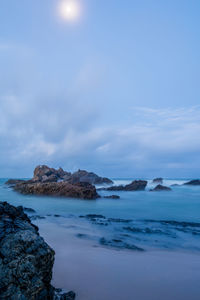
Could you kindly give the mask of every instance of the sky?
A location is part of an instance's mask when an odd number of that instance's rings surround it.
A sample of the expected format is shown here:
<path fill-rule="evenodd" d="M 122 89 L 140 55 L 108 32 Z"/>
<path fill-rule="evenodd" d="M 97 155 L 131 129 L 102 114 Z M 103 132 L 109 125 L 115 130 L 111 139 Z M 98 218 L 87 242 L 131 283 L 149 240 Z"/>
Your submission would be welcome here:
<path fill-rule="evenodd" d="M 41 164 L 57 167 L 62 166 L 65 170 L 74 171 L 80 168 L 95 172 L 100 175 L 112 177 L 138 178 L 165 177 L 200 178 L 200 17 L 200 0 L 190 0 L 76 0 L 80 8 L 80 17 L 72 21 L 62 19 L 57 10 L 61 0 L 0 0 L 0 177 L 31 177 L 35 166 Z"/>

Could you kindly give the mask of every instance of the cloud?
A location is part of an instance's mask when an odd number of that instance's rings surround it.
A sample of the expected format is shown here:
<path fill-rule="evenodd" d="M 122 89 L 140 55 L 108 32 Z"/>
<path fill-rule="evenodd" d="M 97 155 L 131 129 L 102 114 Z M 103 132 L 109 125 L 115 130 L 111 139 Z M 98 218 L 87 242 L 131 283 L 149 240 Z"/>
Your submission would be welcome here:
<path fill-rule="evenodd" d="M 12 58 L 11 64 L 3 65 L 1 74 L 0 103 L 0 176 L 31 176 L 34 165 L 45 163 L 56 167 L 60 165 L 69 170 L 74 170 L 78 168 L 85 168 L 107 176 L 118 177 L 134 177 L 163 176 L 193 177 L 198 173 L 200 145 L 199 133 L 200 129 L 200 106 L 193 107 L 171 108 L 133 107 L 127 109 L 126 116 L 128 121 L 124 120 L 114 121 L 115 107 L 110 114 L 110 119 L 104 120 L 104 109 L 107 99 L 100 101 L 95 101 L 94 93 L 101 91 L 105 68 L 96 60 L 86 61 L 76 71 L 68 83 L 60 73 L 60 84 L 55 84 L 54 76 L 49 75 L 47 81 L 41 80 L 40 73 L 41 69 L 38 63 L 37 56 L 32 49 L 29 53 L 26 47 L 22 52 L 8 44 Z M 15 64 L 15 73 L 13 77 L 13 60 Z M 0 45 L 0 49 L 5 50 L 5 45 Z M 25 52 L 28 58 L 22 59 Z"/>

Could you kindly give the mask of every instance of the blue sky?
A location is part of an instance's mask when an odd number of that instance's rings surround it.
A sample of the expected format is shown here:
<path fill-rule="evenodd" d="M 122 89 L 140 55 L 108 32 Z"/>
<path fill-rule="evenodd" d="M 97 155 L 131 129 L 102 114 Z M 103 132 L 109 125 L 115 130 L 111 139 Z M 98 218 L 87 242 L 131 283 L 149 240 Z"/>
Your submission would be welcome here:
<path fill-rule="evenodd" d="M 199 177 L 200 157 L 200 100 L 200 0 L 136 0 L 119 1 L 115 0 L 78 0 L 82 8 L 82 15 L 78 22 L 70 23 L 60 19 L 56 11 L 60 0 L 1 0 L 0 7 L 0 160 L 0 177 L 30 176 L 35 165 L 44 163 L 56 167 L 62 166 L 71 171 L 81 168 L 91 170 L 103 175 L 114 177 L 152 177 L 156 176 L 175 177 Z"/>

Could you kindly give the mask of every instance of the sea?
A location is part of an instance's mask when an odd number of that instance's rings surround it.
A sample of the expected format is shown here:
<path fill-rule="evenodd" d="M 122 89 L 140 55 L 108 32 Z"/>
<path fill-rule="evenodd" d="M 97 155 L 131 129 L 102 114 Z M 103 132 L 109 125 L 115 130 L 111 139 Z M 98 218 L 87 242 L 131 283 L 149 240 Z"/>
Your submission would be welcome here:
<path fill-rule="evenodd" d="M 39 231 L 46 241 L 56 251 L 53 279 L 53 285 L 68 290 L 75 290 L 78 300 L 123 300 L 127 299 L 134 300 L 200 300 L 200 287 L 199 283 L 200 273 L 200 186 L 192 186 L 183 184 L 191 179 L 164 179 L 163 185 L 171 187 L 173 191 L 165 191 L 155 192 L 149 191 L 156 185 L 149 178 L 146 191 L 115 191 L 97 190 L 101 198 L 94 200 L 83 200 L 71 198 L 53 197 L 22 195 L 15 192 L 5 184 L 7 179 L 0 179 L 0 201 L 6 201 L 16 206 L 21 206 L 36 210 L 28 214 L 34 224 L 39 227 Z M 113 178 L 114 185 L 129 184 L 133 179 Z M 103 198 L 103 196 L 119 195 L 119 199 Z"/>

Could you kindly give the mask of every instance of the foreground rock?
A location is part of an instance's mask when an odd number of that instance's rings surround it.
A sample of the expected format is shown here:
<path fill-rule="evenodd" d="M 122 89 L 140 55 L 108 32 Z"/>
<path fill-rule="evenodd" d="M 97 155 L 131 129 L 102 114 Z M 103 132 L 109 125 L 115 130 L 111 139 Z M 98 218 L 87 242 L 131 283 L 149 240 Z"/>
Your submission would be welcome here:
<path fill-rule="evenodd" d="M 41 195 L 52 196 L 57 196 L 68 197 L 86 199 L 95 199 L 99 197 L 99 196 L 96 191 L 95 187 L 88 183 L 83 183 L 71 184 L 67 182 L 51 182 L 43 183 L 39 182 L 35 183 L 28 183 L 24 182 L 26 183 L 20 183 L 14 186 L 14 190 L 15 190 L 23 194 Z"/>
<path fill-rule="evenodd" d="M 151 191 L 171 191 L 172 189 L 168 187 L 161 185 L 157 185 L 155 188 L 150 190 Z"/>
<path fill-rule="evenodd" d="M 154 180 L 151 182 L 155 183 L 159 183 L 162 184 L 163 182 L 163 178 L 159 177 L 159 178 L 152 179 Z"/>
<path fill-rule="evenodd" d="M 15 207 L 5 202 L 0 202 L 0 300 L 18 300 L 52 300 L 57 299 L 64 300 L 71 300 L 75 299 L 75 294 L 72 292 L 63 294 L 61 290 L 57 290 L 51 285 L 53 262 L 54 264 L 54 252 L 43 239 L 39 236 L 38 229 L 35 225 L 31 224 L 30 220 L 24 212 L 22 207 Z"/>
<path fill-rule="evenodd" d="M 145 190 L 145 189 L 147 185 L 147 181 L 141 180 L 136 180 L 127 185 L 123 186 L 124 185 L 117 186 L 113 186 L 106 189 L 106 190 L 111 191 L 141 191 Z"/>
<path fill-rule="evenodd" d="M 194 180 L 192 180 L 188 182 L 184 183 L 184 185 L 196 185 L 194 186 L 199 185 L 200 185 L 200 180 L 198 179 Z"/>

